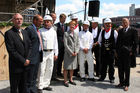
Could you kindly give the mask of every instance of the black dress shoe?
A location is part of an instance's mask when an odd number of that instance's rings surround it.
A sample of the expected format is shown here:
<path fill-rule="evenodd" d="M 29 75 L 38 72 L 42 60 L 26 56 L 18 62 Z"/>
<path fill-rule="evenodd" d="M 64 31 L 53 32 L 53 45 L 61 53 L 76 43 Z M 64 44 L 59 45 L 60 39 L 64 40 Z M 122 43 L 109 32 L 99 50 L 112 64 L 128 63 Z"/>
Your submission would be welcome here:
<path fill-rule="evenodd" d="M 57 74 L 58 77 L 63 77 L 63 75 L 61 74 Z"/>
<path fill-rule="evenodd" d="M 50 79 L 53 81 L 59 81 L 59 79 L 55 78 Z"/>
<path fill-rule="evenodd" d="M 38 93 L 42 93 L 44 92 L 40 89 L 38 89 Z"/>
<path fill-rule="evenodd" d="M 50 87 L 46 87 L 42 89 L 45 90 L 52 91 L 52 88 Z"/>
<path fill-rule="evenodd" d="M 67 87 L 69 87 L 68 81 L 66 84 L 64 81 L 64 86 Z"/>
<path fill-rule="evenodd" d="M 103 81 L 105 80 L 101 78 L 96 81 Z"/>
<path fill-rule="evenodd" d="M 123 87 L 123 84 L 119 84 L 114 87 L 119 88 Z"/>
<path fill-rule="evenodd" d="M 70 84 L 75 85 L 77 84 L 73 81 L 74 82 L 70 81 L 69 82 Z"/>
<path fill-rule="evenodd" d="M 110 80 L 110 83 L 114 83 L 114 80 Z"/>
<path fill-rule="evenodd" d="M 81 78 L 80 81 L 82 82 L 86 80 L 85 78 Z"/>
<path fill-rule="evenodd" d="M 87 79 L 94 82 L 97 81 L 93 78 L 89 78 Z"/>

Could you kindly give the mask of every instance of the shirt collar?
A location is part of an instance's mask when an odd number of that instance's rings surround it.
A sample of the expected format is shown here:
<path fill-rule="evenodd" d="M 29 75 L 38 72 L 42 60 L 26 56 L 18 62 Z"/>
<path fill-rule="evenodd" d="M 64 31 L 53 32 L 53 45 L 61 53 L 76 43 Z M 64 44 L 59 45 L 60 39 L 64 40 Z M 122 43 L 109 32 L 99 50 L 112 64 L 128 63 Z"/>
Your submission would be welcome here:
<path fill-rule="evenodd" d="M 37 31 L 37 27 L 33 24 L 32 24 L 35 30 Z"/>
<path fill-rule="evenodd" d="M 127 32 L 130 27 L 129 25 L 126 29 Z"/>
<path fill-rule="evenodd" d="M 64 22 L 62 25 L 61 21 L 60 24 L 61 26 L 64 25 Z"/>
<path fill-rule="evenodd" d="M 92 31 L 93 30 L 97 31 L 98 27 L 95 28 L 94 30 L 92 27 Z"/>

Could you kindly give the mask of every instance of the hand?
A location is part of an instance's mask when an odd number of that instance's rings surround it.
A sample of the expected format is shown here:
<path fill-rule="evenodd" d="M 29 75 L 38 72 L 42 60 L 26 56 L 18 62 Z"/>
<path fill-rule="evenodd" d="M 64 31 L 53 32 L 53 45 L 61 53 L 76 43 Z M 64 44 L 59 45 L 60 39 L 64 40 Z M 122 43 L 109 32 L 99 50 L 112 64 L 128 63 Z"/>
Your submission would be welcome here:
<path fill-rule="evenodd" d="M 72 52 L 72 56 L 76 56 L 78 54 L 74 52 L 73 54 Z"/>
<path fill-rule="evenodd" d="M 118 57 L 118 56 L 116 52 L 114 54 L 117 59 Z"/>
<path fill-rule="evenodd" d="M 93 48 L 95 48 L 95 46 L 99 45 L 99 43 L 97 42 L 93 44 Z"/>
<path fill-rule="evenodd" d="M 28 66 L 30 64 L 30 60 L 26 59 L 26 63 L 25 61 L 24 66 Z"/>
<path fill-rule="evenodd" d="M 74 53 L 75 56 L 77 56 L 77 53 Z"/>
<path fill-rule="evenodd" d="M 96 44 L 94 42 L 93 47 L 94 49 L 96 45 Z"/>
<path fill-rule="evenodd" d="M 59 56 L 54 56 L 54 61 L 56 61 L 58 57 Z"/>
<path fill-rule="evenodd" d="M 132 54 L 134 53 L 130 52 L 130 56 L 134 55 Z"/>
<path fill-rule="evenodd" d="M 88 52 L 88 48 L 84 48 L 83 50 L 86 55 Z"/>
<path fill-rule="evenodd" d="M 72 56 L 75 56 L 75 53 L 72 53 Z"/>

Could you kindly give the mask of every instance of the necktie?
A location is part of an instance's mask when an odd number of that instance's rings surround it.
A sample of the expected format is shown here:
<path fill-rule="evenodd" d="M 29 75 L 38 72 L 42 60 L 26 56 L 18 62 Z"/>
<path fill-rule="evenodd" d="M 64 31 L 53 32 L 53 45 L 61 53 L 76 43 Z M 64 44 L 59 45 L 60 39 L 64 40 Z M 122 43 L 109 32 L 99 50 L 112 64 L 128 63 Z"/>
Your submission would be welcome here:
<path fill-rule="evenodd" d="M 64 32 L 64 25 L 62 23 L 62 32 Z"/>
<path fill-rule="evenodd" d="M 42 51 L 43 50 L 43 46 L 41 36 L 39 30 L 37 28 L 37 32 L 39 39 L 41 47 Z"/>
<path fill-rule="evenodd" d="M 22 40 L 23 40 L 23 36 L 21 31 L 23 30 L 19 30 L 19 35 Z"/>
<path fill-rule="evenodd" d="M 122 29 L 125 31 L 123 32 L 126 32 L 126 28 Z"/>

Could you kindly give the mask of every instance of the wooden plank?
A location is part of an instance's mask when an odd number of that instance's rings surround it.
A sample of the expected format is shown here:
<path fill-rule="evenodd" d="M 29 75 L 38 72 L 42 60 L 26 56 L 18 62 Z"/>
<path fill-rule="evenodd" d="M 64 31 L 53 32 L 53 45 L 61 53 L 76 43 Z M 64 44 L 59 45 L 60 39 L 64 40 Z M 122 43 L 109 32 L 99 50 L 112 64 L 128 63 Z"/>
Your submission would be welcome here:
<path fill-rule="evenodd" d="M 9 74 L 8 61 L 8 55 L 5 44 L 4 39 L 4 38 L 0 33 L 0 80 L 8 80 L 9 78 Z M 3 32 L 1 33 L 6 33 L 4 32 L 11 28 L 12 27 L 3 27 L 5 28 L 0 28 L 0 30 Z"/>

